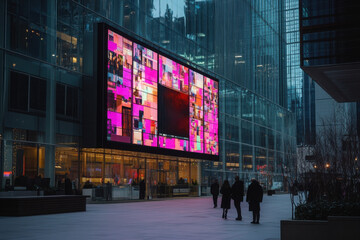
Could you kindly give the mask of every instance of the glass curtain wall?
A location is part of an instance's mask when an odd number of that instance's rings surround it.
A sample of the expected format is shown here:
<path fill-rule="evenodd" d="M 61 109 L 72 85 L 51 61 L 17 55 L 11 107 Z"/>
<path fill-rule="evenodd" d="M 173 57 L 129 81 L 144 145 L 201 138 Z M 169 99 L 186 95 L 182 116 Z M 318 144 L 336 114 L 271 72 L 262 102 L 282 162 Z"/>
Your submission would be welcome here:
<path fill-rule="evenodd" d="M 266 189 L 283 189 L 284 185 L 284 180 L 282 176 L 284 172 L 290 170 L 289 166 L 295 166 L 295 152 L 296 146 L 295 135 L 296 137 L 294 115 L 289 111 L 285 110 L 280 106 L 272 103 L 268 100 L 264 99 L 256 94 L 233 83 L 227 82 L 222 90 L 223 95 L 220 94 L 220 104 L 225 107 L 220 107 L 220 117 L 223 128 L 220 135 L 220 146 L 223 146 L 221 156 L 225 155 L 224 160 L 224 169 L 218 169 L 217 171 L 225 173 L 222 179 L 228 179 L 232 181 L 234 176 L 238 175 L 245 180 L 246 184 L 249 184 L 252 177 L 258 178 Z M 214 175 L 213 170 L 204 166 L 205 170 Z"/>
<path fill-rule="evenodd" d="M 300 69 L 300 43 L 299 20 L 299 0 L 285 0 L 286 30 L 286 66 L 287 74 L 288 96 L 288 109 L 295 113 L 297 125 L 297 145 L 301 146 L 306 145 L 311 145 L 315 144 L 315 85 L 311 78 Z"/>
<path fill-rule="evenodd" d="M 301 37 L 302 45 L 302 53 L 301 65 L 305 67 L 308 66 L 314 66 L 358 62 L 360 50 L 358 43 L 360 39 L 359 32 L 359 25 L 360 17 L 358 13 L 360 5 L 359 1 L 355 0 L 345 0 L 319 1 L 301 0 L 301 23 L 302 33 Z"/>
<path fill-rule="evenodd" d="M 294 164 L 295 142 L 295 119 L 291 112 L 285 110 L 287 96 L 286 71 L 285 60 L 286 49 L 284 21 L 285 17 L 284 11 L 284 1 L 262 1 L 215 1 L 215 41 L 216 45 L 215 52 L 215 72 L 226 77 L 221 85 L 220 98 L 220 123 L 222 152 L 220 156 L 224 159 L 221 171 L 225 172 L 222 179 L 233 180 L 233 176 L 237 174 L 248 184 L 251 177 L 257 177 L 266 188 L 277 189 L 283 188 L 284 180 L 282 176 L 285 165 L 284 159 L 291 159 L 290 163 Z M 290 122 L 289 130 L 284 126 Z M 215 174 L 210 169 L 208 174 Z M 284 146 L 284 142 L 290 144 Z"/>
<path fill-rule="evenodd" d="M 285 106 L 286 92 L 286 83 L 284 74 L 286 70 L 284 66 L 283 57 L 285 56 L 284 47 L 283 29 L 282 25 L 283 17 L 281 11 L 283 7 L 282 1 L 259 0 L 253 1 L 242 1 L 233 0 L 229 1 L 215 1 L 215 32 L 216 30 L 215 41 L 216 45 L 215 52 L 215 72 L 224 76 L 230 79 L 244 87 L 282 106 Z"/>

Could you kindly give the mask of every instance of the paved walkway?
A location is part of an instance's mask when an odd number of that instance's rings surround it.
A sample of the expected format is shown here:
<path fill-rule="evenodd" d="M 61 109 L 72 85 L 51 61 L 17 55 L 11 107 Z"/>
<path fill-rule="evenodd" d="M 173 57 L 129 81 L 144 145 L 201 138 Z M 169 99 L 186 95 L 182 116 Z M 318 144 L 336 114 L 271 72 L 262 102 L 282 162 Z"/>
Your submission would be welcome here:
<path fill-rule="evenodd" d="M 242 203 L 243 221 L 235 221 L 236 211 L 232 204 L 227 220 L 221 219 L 222 209 L 212 207 L 212 197 L 174 199 L 161 201 L 152 201 L 110 204 L 88 204 L 86 212 L 34 216 L 26 217 L 0 217 L 0 239 L 59 239 L 63 240 L 78 239 L 88 240 L 93 239 L 188 239 L 218 239 L 269 240 L 280 240 L 280 219 L 291 219 L 291 206 L 288 193 L 270 196 L 264 196 L 264 200 L 261 206 L 261 216 L 259 225 L 250 224 L 252 216 L 247 203 Z"/>

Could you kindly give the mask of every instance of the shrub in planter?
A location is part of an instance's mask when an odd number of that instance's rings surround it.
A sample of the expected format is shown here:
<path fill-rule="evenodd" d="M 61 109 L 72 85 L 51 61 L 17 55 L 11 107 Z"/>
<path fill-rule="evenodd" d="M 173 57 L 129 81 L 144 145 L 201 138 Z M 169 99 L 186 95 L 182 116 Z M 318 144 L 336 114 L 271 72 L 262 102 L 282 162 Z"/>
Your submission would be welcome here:
<path fill-rule="evenodd" d="M 327 220 L 327 216 L 360 216 L 360 202 L 338 202 L 320 201 L 312 202 L 298 205 L 295 210 L 295 220 Z"/>
<path fill-rule="evenodd" d="M 83 187 L 84 188 L 94 188 L 95 187 L 90 181 L 86 181 Z"/>

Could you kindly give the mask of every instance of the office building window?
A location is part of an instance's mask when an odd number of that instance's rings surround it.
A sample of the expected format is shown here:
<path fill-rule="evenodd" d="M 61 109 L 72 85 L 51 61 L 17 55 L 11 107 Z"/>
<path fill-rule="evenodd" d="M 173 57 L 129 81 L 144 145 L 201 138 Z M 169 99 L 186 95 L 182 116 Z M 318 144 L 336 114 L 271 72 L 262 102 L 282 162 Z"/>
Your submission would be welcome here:
<path fill-rule="evenodd" d="M 34 77 L 30 77 L 30 108 L 35 110 L 46 111 L 46 82 L 45 80 Z"/>
<path fill-rule="evenodd" d="M 78 112 L 78 89 L 74 88 L 76 87 L 67 86 L 66 99 L 66 116 L 77 118 Z"/>
<path fill-rule="evenodd" d="M 56 84 L 56 113 L 58 114 L 65 115 L 65 85 L 60 84 Z"/>
<path fill-rule="evenodd" d="M 78 89 L 75 87 L 61 84 L 57 83 L 56 86 L 56 114 L 72 118 L 78 118 Z"/>
<path fill-rule="evenodd" d="M 28 109 L 28 89 L 29 79 L 27 75 L 15 72 L 10 72 L 10 91 L 9 108 L 12 109 L 16 110 L 27 111 Z"/>
<path fill-rule="evenodd" d="M 8 46 L 13 50 L 18 51 L 30 56 L 46 60 L 48 35 L 47 33 L 48 29 L 47 22 L 47 11 L 48 3 L 44 0 L 28 0 L 20 1 L 12 0 L 8 2 L 7 9 L 9 38 L 8 41 Z"/>
<path fill-rule="evenodd" d="M 46 80 L 30 76 L 29 75 L 11 71 L 10 74 L 10 93 L 9 106 L 10 110 L 20 111 L 27 112 L 46 112 Z"/>

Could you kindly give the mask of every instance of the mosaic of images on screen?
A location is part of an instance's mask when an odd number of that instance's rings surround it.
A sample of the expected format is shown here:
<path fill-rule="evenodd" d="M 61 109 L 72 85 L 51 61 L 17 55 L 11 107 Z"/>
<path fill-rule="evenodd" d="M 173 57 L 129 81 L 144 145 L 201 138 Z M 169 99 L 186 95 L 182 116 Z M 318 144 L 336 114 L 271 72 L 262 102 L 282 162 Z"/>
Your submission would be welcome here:
<path fill-rule="evenodd" d="M 195 152 L 204 153 L 204 126 L 203 103 L 203 75 L 193 71 L 190 71 L 190 81 L 191 85 L 190 92 L 190 145 L 190 151 Z"/>
<path fill-rule="evenodd" d="M 218 93 L 219 95 L 218 86 L 218 82 L 204 76 L 204 129 L 205 149 L 204 153 L 208 154 L 212 154 L 219 155 L 218 144 L 219 141 L 218 136 L 218 110 L 219 112 L 218 105 Z"/>
<path fill-rule="evenodd" d="M 218 82 L 188 68 L 170 59 L 127 39 L 108 29 L 107 74 L 107 140 L 176 150 L 218 155 Z M 170 117 L 163 114 L 171 113 Z M 159 102 L 163 103 L 159 109 Z"/>
<path fill-rule="evenodd" d="M 113 141 L 130 143 L 132 131 L 131 121 L 132 117 L 131 109 L 132 93 L 131 83 L 132 69 L 132 57 L 133 53 L 132 46 L 132 42 L 109 30 L 108 35 L 108 53 L 107 94 L 107 135 L 108 140 Z"/>
<path fill-rule="evenodd" d="M 157 53 L 154 52 L 135 43 L 134 42 L 133 67 L 133 139 L 134 144 L 157 147 L 157 108 L 158 102 L 157 98 L 158 94 L 157 83 Z"/>

